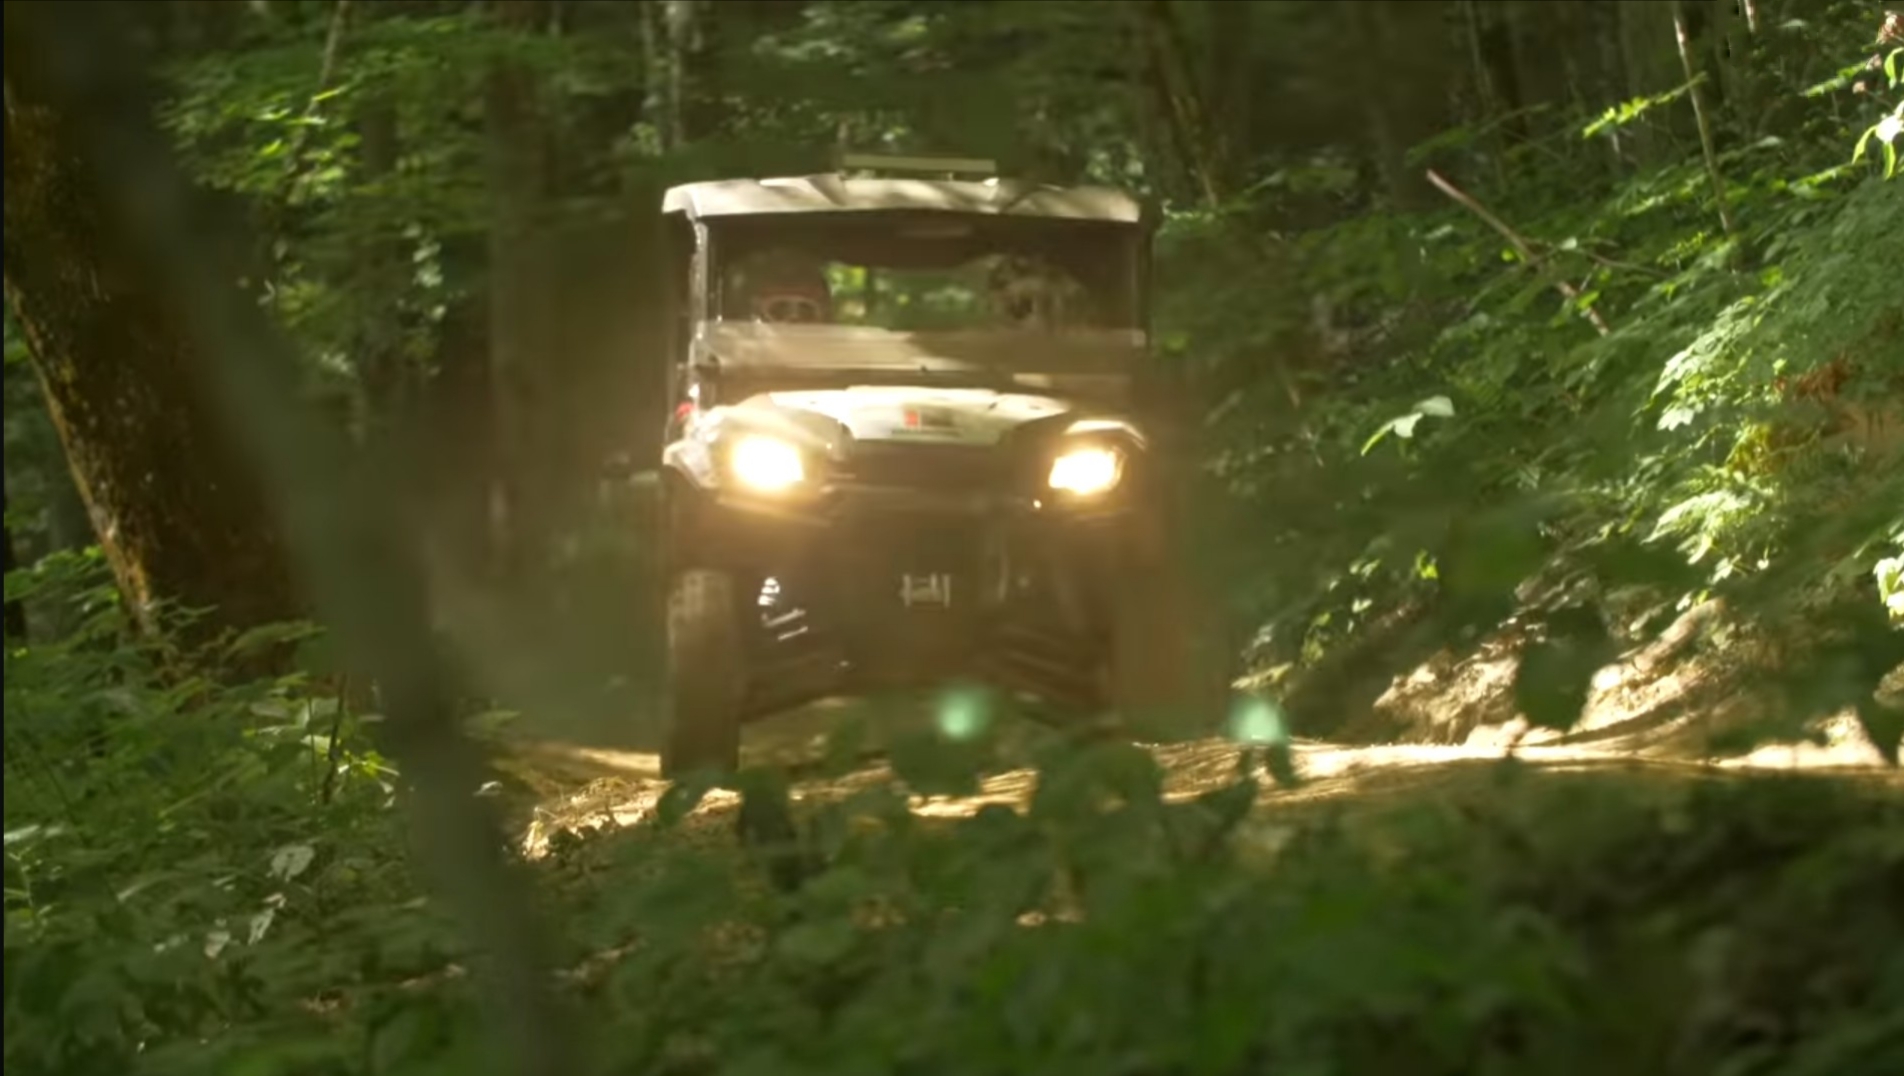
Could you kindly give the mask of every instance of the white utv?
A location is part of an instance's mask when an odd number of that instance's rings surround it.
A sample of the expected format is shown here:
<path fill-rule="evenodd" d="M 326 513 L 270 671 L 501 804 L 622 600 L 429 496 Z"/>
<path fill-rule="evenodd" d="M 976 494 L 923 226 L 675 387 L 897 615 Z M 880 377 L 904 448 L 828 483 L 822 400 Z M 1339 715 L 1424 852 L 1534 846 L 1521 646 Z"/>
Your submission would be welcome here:
<path fill-rule="evenodd" d="M 1108 715 L 1139 740 L 1204 733 L 1223 719 L 1231 668 L 1215 601 L 1196 587 L 1181 547 L 1184 484 L 1161 419 L 1146 405 L 1153 379 L 1147 344 L 1150 219 L 1136 199 L 1110 188 L 1058 188 L 992 178 L 990 162 L 848 157 L 839 173 L 792 178 L 698 182 L 665 194 L 674 287 L 672 415 L 661 462 L 669 702 L 663 773 L 736 767 L 742 724 L 820 699 L 973 678 L 1089 720 Z"/>

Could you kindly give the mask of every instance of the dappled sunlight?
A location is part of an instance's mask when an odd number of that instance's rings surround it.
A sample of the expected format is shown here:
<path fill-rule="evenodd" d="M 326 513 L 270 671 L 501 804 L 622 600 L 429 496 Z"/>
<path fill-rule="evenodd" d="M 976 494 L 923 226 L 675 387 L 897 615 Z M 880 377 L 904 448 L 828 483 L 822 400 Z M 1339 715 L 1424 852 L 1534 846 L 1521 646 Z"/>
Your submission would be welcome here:
<path fill-rule="evenodd" d="M 1856 0 L 1643 4 L 799 0 L 771 3 L 5 3 L 6 1065 L 13 1073 L 610 1076 L 1332 1073 L 1890 1072 L 1904 1003 L 1904 381 L 1897 155 L 1904 142 L 1904 16 Z"/>
<path fill-rule="evenodd" d="M 1717 759 L 1651 749 L 1648 735 L 1575 744 L 1517 742 L 1474 736 L 1465 744 L 1408 743 L 1350 746 L 1302 740 L 1291 745 L 1299 784 L 1285 788 L 1263 774 L 1259 803 L 1266 807 L 1354 800 L 1364 796 L 1430 795 L 1435 788 L 1472 788 L 1510 758 L 1529 773 L 1622 773 L 1678 780 L 1715 773 L 1830 771 L 1904 788 L 1904 775 L 1886 766 L 1848 718 L 1831 721 L 1827 744 L 1769 744 L 1737 758 Z M 528 858 L 545 856 L 553 833 L 600 833 L 651 822 L 666 788 L 653 755 L 542 743 L 524 747 L 517 764 L 537 771 L 560 789 L 539 799 L 518 841 Z M 1165 801 L 1183 802 L 1234 782 L 1241 745 L 1222 738 L 1149 748 L 1163 769 Z M 977 793 L 965 796 L 909 796 L 912 813 L 923 818 L 966 818 L 991 804 L 1024 809 L 1037 787 L 1037 771 L 1024 767 L 982 775 Z M 772 719 L 756 727 L 746 754 L 766 765 L 811 758 L 816 751 L 809 715 L 794 715 L 781 738 Z M 796 802 L 836 799 L 896 780 L 884 762 L 875 759 L 844 776 L 797 778 L 792 790 Z M 729 815 L 740 805 L 737 794 L 715 790 L 695 810 L 696 815 Z"/>

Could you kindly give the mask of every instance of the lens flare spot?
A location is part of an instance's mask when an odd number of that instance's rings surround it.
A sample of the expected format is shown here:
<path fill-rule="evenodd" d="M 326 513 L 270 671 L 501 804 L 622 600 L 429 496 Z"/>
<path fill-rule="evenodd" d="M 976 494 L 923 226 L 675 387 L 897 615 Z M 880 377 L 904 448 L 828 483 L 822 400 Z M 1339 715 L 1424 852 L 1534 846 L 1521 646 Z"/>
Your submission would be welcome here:
<path fill-rule="evenodd" d="M 1237 699 L 1232 706 L 1228 720 L 1230 738 L 1236 742 L 1251 746 L 1267 746 L 1288 744 L 1289 736 L 1286 718 L 1280 706 L 1273 700 L 1249 694 Z"/>
<path fill-rule="evenodd" d="M 941 733 L 948 739 L 959 741 L 975 739 L 989 727 L 992 718 L 990 700 L 984 691 L 968 687 L 959 687 L 947 691 L 940 696 L 936 710 L 936 723 Z"/>

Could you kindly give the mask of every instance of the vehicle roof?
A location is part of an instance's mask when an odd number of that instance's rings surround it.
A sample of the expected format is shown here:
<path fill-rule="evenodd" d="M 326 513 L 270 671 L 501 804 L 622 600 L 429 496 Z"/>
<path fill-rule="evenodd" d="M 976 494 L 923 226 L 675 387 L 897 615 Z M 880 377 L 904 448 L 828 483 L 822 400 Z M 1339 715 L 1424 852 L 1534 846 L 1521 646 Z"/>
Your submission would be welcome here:
<path fill-rule="evenodd" d="M 1124 191 L 1100 186 L 1061 187 L 1008 180 L 958 180 L 852 177 L 832 173 L 799 177 L 705 181 L 676 186 L 665 192 L 663 213 L 684 212 L 690 219 L 763 214 L 907 210 L 970 213 L 998 216 L 1136 223 L 1143 219 L 1142 203 Z"/>

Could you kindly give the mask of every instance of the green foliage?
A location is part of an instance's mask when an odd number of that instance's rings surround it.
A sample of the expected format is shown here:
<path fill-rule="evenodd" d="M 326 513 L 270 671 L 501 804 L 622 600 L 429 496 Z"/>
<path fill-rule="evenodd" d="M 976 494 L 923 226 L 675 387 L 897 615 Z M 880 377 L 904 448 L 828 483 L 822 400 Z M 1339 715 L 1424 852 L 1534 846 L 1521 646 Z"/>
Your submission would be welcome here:
<path fill-rule="evenodd" d="M 361 1022 L 399 996 L 403 980 L 441 970 L 454 938 L 413 892 L 389 815 L 394 774 L 362 741 L 362 718 L 304 675 L 230 689 L 177 671 L 176 656 L 131 635 L 96 553 L 61 555 L 7 579 L 7 597 L 37 597 L 73 604 L 77 628 L 68 636 L 10 647 L 5 658 L 6 830 L 5 1064 L 22 1073 L 205 1071 L 306 1072 L 350 1070 L 365 1047 L 364 1035 L 337 1037 L 332 1009 L 352 1010 Z M 230 653 L 309 634 L 295 627 L 231 640 Z"/>
<path fill-rule="evenodd" d="M 1881 65 L 1888 88 L 1900 98 L 1889 113 L 1866 130 L 1859 138 L 1853 156 L 1853 164 L 1862 159 L 1874 140 L 1882 147 L 1884 178 L 1888 180 L 1896 176 L 1898 161 L 1897 141 L 1904 132 L 1904 95 L 1898 92 L 1904 88 L 1904 74 L 1900 74 L 1900 64 L 1904 62 L 1904 48 L 1895 48 L 1885 57 Z"/>
<path fill-rule="evenodd" d="M 1822 607 L 1864 584 L 1904 500 L 1895 475 L 1904 307 L 1894 281 L 1904 278 L 1904 250 L 1893 239 L 1902 203 L 1895 189 L 1833 162 L 1845 140 L 1843 99 L 1868 107 L 1849 84 L 1805 100 L 1822 122 L 1801 121 L 1802 138 L 1734 139 L 1720 156 L 1739 230 L 1731 239 L 1714 235 L 1705 175 L 1696 154 L 1609 176 L 1589 162 L 1590 142 L 1546 158 L 1523 158 L 1509 187 L 1473 180 L 1469 190 L 1531 243 L 1537 262 L 1529 264 L 1490 227 L 1455 205 L 1427 213 L 1366 212 L 1262 244 L 1212 250 L 1246 222 L 1278 211 L 1272 187 L 1258 187 L 1220 215 L 1174 217 L 1165 228 L 1162 277 L 1185 282 L 1160 310 L 1160 331 L 1171 347 L 1204 358 L 1229 396 L 1211 417 L 1220 447 L 1213 467 L 1236 493 L 1258 505 L 1257 603 L 1264 665 L 1296 662 L 1296 676 L 1375 628 L 1429 619 L 1418 635 L 1459 651 L 1518 606 L 1637 587 L 1665 606 L 1731 590 L 1764 608 Z M 1446 565 L 1461 544 L 1484 548 L 1532 546 L 1459 594 Z M 1611 111 L 1585 129 L 1594 136 L 1653 121 L 1686 86 Z M 1837 23 L 1786 30 L 1842 50 Z M 1658 572 L 1654 547 L 1671 550 L 1690 571 Z M 1612 328 L 1596 337 L 1578 315 L 1591 306 Z"/>
<path fill-rule="evenodd" d="M 1904 625 L 1904 554 L 1880 560 L 1874 570 L 1880 596 L 1892 621 Z"/>
<path fill-rule="evenodd" d="M 933 819 L 915 808 L 973 788 L 1000 741 L 988 734 L 952 750 L 924 741 L 894 753 L 895 776 L 796 799 L 776 773 L 742 773 L 739 846 L 712 829 L 725 816 L 693 810 L 707 790 L 672 788 L 651 820 L 610 838 L 560 841 L 539 872 L 545 907 L 563 924 L 563 990 L 599 1028 L 592 1071 L 681 1073 L 986 1072 L 1598 1072 L 1661 1066 L 1761 1074 L 1883 1070 L 1899 1046 L 1904 920 L 1891 895 L 1904 878 L 1899 804 L 1825 779 L 1653 783 L 1631 776 L 1539 777 L 1513 762 L 1473 770 L 1435 796 L 1354 810 L 1259 809 L 1258 760 L 1242 751 L 1235 776 L 1189 797 L 1165 795 L 1163 770 L 1146 750 L 1113 743 L 1047 752 L 1028 803 Z M 51 588 L 85 613 L 74 636 L 11 649 L 6 658 L 6 1063 L 24 1072 L 471 1073 L 489 1070 L 483 1014 L 462 970 L 481 961 L 415 890 L 392 818 L 395 776 L 362 742 L 358 719 L 304 677 L 226 688 L 169 673 L 170 655 L 133 643 L 95 557 L 71 556 L 9 579 L 10 594 Z M 1551 638 L 1575 650 L 1594 646 L 1592 619 L 1555 617 Z M 309 633 L 293 626 L 232 643 L 240 648 Z"/>
<path fill-rule="evenodd" d="M 1869 690 L 1896 662 L 1904 599 L 1904 478 L 1896 437 L 1904 331 L 1898 189 L 1857 164 L 1878 146 L 1894 172 L 1896 108 L 1851 92 L 1870 65 L 1842 66 L 1846 4 L 1767 34 L 1753 61 L 1780 123 L 1719 117 L 1734 235 L 1716 235 L 1704 165 L 1672 132 L 1690 84 L 1591 108 L 1544 103 L 1463 124 L 1402 154 L 1411 169 L 1433 160 L 1529 241 L 1531 259 L 1454 204 L 1400 212 L 1377 197 L 1362 135 L 1284 136 L 1288 115 L 1213 135 L 1169 111 L 1144 61 L 1144 4 L 856 2 L 809 2 L 788 19 L 726 22 L 712 54 L 639 64 L 613 34 L 507 32 L 474 12 L 353 22 L 326 86 L 321 25 L 281 26 L 179 66 L 165 119 L 201 178 L 254 211 L 267 249 L 250 283 L 299 338 L 320 386 L 389 406 L 383 362 L 428 385 L 450 308 L 483 295 L 488 267 L 468 252 L 497 217 L 482 103 L 499 66 L 537 86 L 563 182 L 550 181 L 550 215 L 597 211 L 639 180 L 814 167 L 836 142 L 992 154 L 1024 171 L 1179 195 L 1198 151 L 1223 162 L 1229 187 L 1168 203 L 1159 242 L 1158 341 L 1213 394 L 1211 463 L 1248 524 L 1238 591 L 1263 629 L 1258 657 L 1298 686 L 1347 654 L 1345 680 L 1382 684 L 1391 663 L 1467 646 L 1507 622 L 1525 637 L 1512 701 L 1535 725 L 1573 727 L 1597 673 L 1657 615 L 1718 593 L 1813 648 L 1805 674 L 1761 685 L 1781 726 L 1851 706 L 1883 749 L 1899 729 Z M 560 934 L 563 990 L 594 1022 L 603 1073 L 1727 1072 L 1742 1075 L 1894 1071 L 1904 1059 L 1904 822 L 1894 798 L 1824 781 L 1650 781 L 1638 774 L 1539 776 L 1513 761 L 1343 812 L 1262 796 L 1300 781 L 1288 723 L 1316 710 L 1262 701 L 1238 718 L 1239 772 L 1188 797 L 1168 794 L 1156 759 L 1128 745 L 1076 747 L 1039 758 L 1029 806 L 939 812 L 998 762 L 988 737 L 902 739 L 892 774 L 798 795 L 781 773 L 744 773 L 736 792 L 670 787 L 647 822 L 607 839 L 559 841 L 537 877 Z M 7 578 L 7 594 L 63 614 L 6 655 L 6 1064 L 24 1072 L 471 1073 L 488 1065 L 486 1022 L 464 975 L 484 954 L 440 919 L 402 857 L 399 784 L 341 683 L 307 673 L 233 687 L 127 626 L 95 552 L 67 552 Z M 1357 51 L 1315 4 L 1252 5 L 1255 95 L 1327 128 L 1362 107 L 1335 101 Z M 8 323 L 9 493 L 28 447 L 57 464 Z M 673 76 L 696 76 L 713 118 L 684 146 L 652 97 Z M 599 585 L 634 524 L 573 537 L 578 573 Z M 232 651 L 322 639 L 296 625 L 228 641 Z M 853 770 L 860 744 L 840 736 L 828 766 Z M 1209 33 L 1215 10 L 1196 9 L 1176 32 Z M 1636 592 L 1644 617 L 1616 617 L 1612 597 Z M 1896 94 L 1897 54 L 1879 63 Z"/>
<path fill-rule="evenodd" d="M 6 462 L 7 530 L 15 545 L 16 556 L 28 562 L 81 536 L 65 534 L 74 522 L 84 526 L 83 508 L 68 476 L 60 438 L 47 413 L 25 343 L 18 332 L 9 305 L 5 320 L 5 356 L 4 455 Z"/>
<path fill-rule="evenodd" d="M 642 75 L 618 48 L 599 36 L 560 37 L 511 31 L 469 11 L 433 17 L 389 17 L 380 12 L 352 20 L 338 46 L 334 71 L 324 70 L 326 40 L 310 30 L 279 30 L 249 49 L 209 52 L 173 66 L 175 94 L 161 115 L 188 165 L 206 186 L 241 198 L 263 225 L 265 249 L 248 283 L 304 348 L 314 394 L 350 401 L 358 414 L 375 420 L 417 394 L 437 375 L 446 316 L 484 294 L 486 267 L 470 256 L 495 220 L 484 106 L 492 73 L 505 64 L 538 89 L 538 116 L 558 133 L 581 124 L 600 103 L 635 91 Z M 603 145 L 570 165 L 576 189 L 551 203 L 565 217 L 604 213 L 600 198 L 580 193 L 617 187 L 624 171 L 623 148 Z"/>
<path fill-rule="evenodd" d="M 1699 786 L 1658 801 L 1636 787 L 1580 780 L 1552 786 L 1508 770 L 1480 781 L 1480 790 L 1394 816 L 1243 821 L 1256 789 L 1247 781 L 1178 804 L 1159 800 L 1157 768 L 1142 752 L 1109 748 L 1051 764 L 1027 813 L 996 806 L 940 826 L 915 818 L 889 788 L 872 789 L 812 810 L 800 833 L 827 865 L 790 895 L 762 891 L 721 852 L 686 852 L 653 833 L 581 851 L 595 877 L 645 861 L 663 882 L 621 889 L 599 909 L 611 938 L 642 938 L 600 982 L 600 1000 L 622 1014 L 612 1048 L 615 1071 L 704 1072 L 1336 1072 L 1603 1071 L 1661 1063 L 1666 1049 L 1688 1068 L 1798 1073 L 1815 1064 L 1879 1064 L 1895 1040 L 1883 993 L 1855 989 L 1855 1007 L 1824 1016 L 1802 983 L 1766 975 L 1775 967 L 1824 983 L 1782 925 L 1895 882 L 1904 851 L 1882 828 L 1890 806 L 1840 830 L 1844 844 L 1803 853 L 1813 827 L 1865 816 L 1825 785 Z M 1896 970 L 1877 942 L 1901 927 L 1879 899 L 1843 937 L 1851 980 L 1878 984 Z M 1769 1038 L 1748 1046 L 1737 1036 L 1755 1019 L 1777 1013 Z"/>

